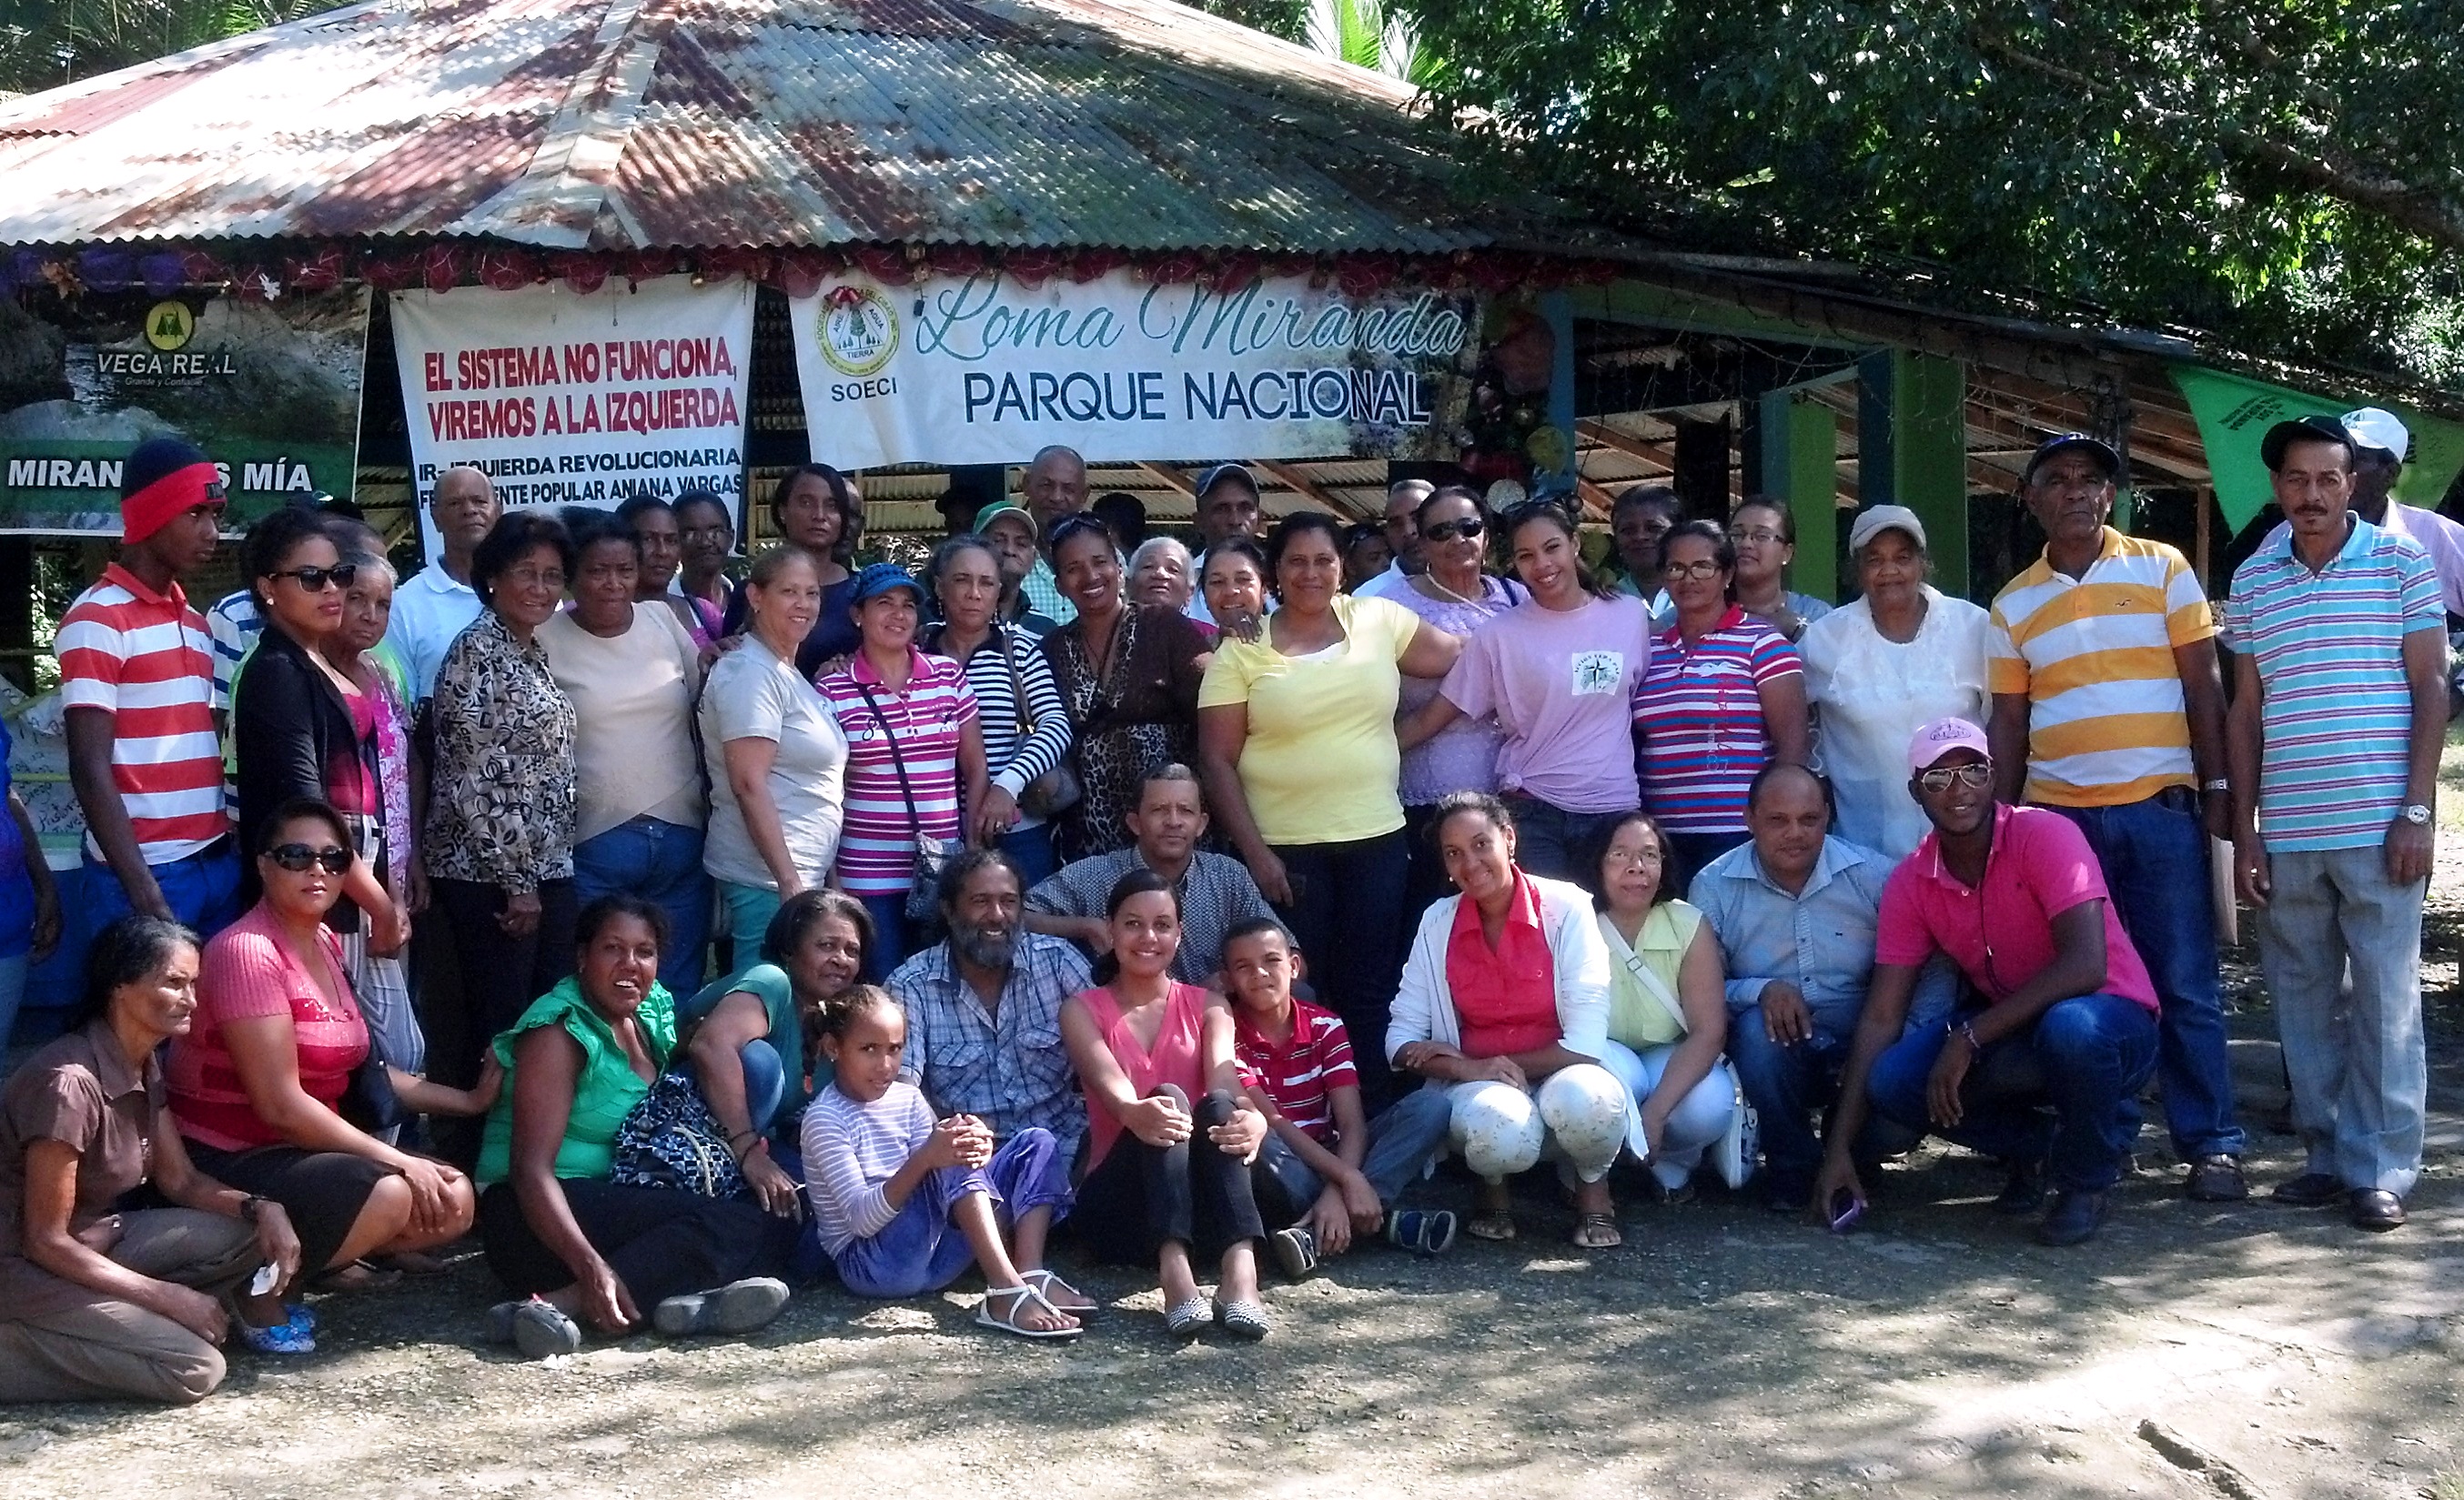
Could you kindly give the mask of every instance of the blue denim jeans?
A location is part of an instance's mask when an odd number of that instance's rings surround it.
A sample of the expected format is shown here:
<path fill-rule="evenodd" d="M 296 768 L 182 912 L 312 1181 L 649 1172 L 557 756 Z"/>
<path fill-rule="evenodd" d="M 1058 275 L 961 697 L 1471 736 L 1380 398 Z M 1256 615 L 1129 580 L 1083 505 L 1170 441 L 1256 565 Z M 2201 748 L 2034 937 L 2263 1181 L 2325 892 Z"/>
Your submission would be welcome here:
<path fill-rule="evenodd" d="M 2246 1141 L 2235 1117 L 2226 1033 L 2219 993 L 2218 951 L 2211 909 L 2210 846 L 2194 793 L 2174 789 L 2139 802 L 2112 807 L 2054 807 L 2082 831 L 2099 860 L 2122 924 L 2147 969 L 2161 1005 L 2159 1079 L 2173 1147 L 2186 1161 L 2215 1154 L 2241 1156 Z"/>
<path fill-rule="evenodd" d="M 882 985 L 909 955 L 910 931 L 906 914 L 907 892 L 889 895 L 860 897 L 873 923 L 873 940 L 864 955 L 863 977 L 868 982 Z"/>
<path fill-rule="evenodd" d="M 1914 1132 L 1931 1132 L 1982 1154 L 2011 1163 L 2044 1162 L 2054 1186 L 2068 1190 L 2102 1191 L 2112 1186 L 2142 1121 L 2137 1097 L 2155 1068 L 2159 1043 L 2157 1020 L 2145 1008 L 2128 999 L 2099 993 L 2059 1001 L 2041 1013 L 2031 1028 L 1995 1042 L 1970 1066 L 1961 1088 L 1962 1122 L 1947 1130 L 1936 1130 L 1928 1117 L 1927 1079 L 1950 1033 L 1945 1029 L 1908 1034 L 1876 1059 L 1868 1078 L 1869 1101 L 1878 1116 Z M 2050 1126 L 2041 1113 L 2047 1103 L 2054 1109 Z"/>
<path fill-rule="evenodd" d="M 704 834 L 699 830 L 642 815 L 580 842 L 573 850 L 576 900 L 581 906 L 612 893 L 631 893 L 656 903 L 667 915 L 671 938 L 661 956 L 659 979 L 672 996 L 689 997 L 700 988 L 704 975 L 711 906 L 711 882 L 702 866 Z"/>
<path fill-rule="evenodd" d="M 728 973 L 739 973 L 761 960 L 761 941 L 771 921 L 783 903 L 775 889 L 720 881 L 718 886 L 731 949 Z"/>
<path fill-rule="evenodd" d="M 1809 1039 L 1786 1044 L 1771 1040 L 1758 1007 L 1732 1013 L 1726 1052 L 1747 1099 L 1757 1113 L 1761 1144 L 1773 1185 L 1804 1192 L 1818 1173 L 1823 1149 L 1812 1122 L 1813 1112 L 1832 1104 L 1850 1044 L 1850 1035 L 1817 1023 Z"/>
<path fill-rule="evenodd" d="M 1626 815 L 1631 809 L 1601 813 L 1573 812 L 1526 794 L 1516 793 L 1505 798 L 1515 819 L 1517 865 L 1527 873 L 1593 886 L 1597 881 L 1597 871 L 1581 868 L 1604 830 Z"/>
<path fill-rule="evenodd" d="M 235 838 L 226 838 L 194 855 L 149 868 L 174 918 L 209 939 L 241 914 L 238 900 L 241 867 Z M 94 937 L 112 922 L 135 910 L 125 891 L 107 862 L 98 860 L 89 850 L 83 856 L 83 894 L 75 921 L 80 952 L 91 946 Z"/>
<path fill-rule="evenodd" d="M 738 1051 L 749 1121 L 767 1136 L 788 1091 L 788 1066 L 768 1040 L 759 1037 L 745 1042 Z M 793 1144 L 797 1130 L 788 1125 L 780 1134 Z"/>
<path fill-rule="evenodd" d="M 1392 1208 L 1406 1190 L 1423 1176 L 1446 1141 L 1451 1110 L 1443 1091 L 1415 1089 L 1368 1123 L 1369 1141 L 1361 1167 L 1382 1204 Z M 1289 1224 L 1305 1216 L 1324 1190 L 1325 1183 L 1301 1156 L 1275 1135 L 1268 1134 L 1252 1171 L 1261 1215 L 1275 1223 Z"/>

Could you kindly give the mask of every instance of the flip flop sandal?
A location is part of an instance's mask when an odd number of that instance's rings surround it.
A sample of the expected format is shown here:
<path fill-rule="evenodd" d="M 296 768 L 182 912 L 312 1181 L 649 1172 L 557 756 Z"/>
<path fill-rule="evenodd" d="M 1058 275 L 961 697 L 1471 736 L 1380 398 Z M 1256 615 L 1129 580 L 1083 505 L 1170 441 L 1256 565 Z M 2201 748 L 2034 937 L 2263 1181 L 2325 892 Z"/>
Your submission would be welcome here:
<path fill-rule="evenodd" d="M 1622 1244 L 1622 1237 L 1614 1215 L 1607 1213 L 1587 1213 L 1582 1215 L 1571 1238 L 1571 1244 L 1582 1249 L 1602 1249 L 1617 1248 Z"/>
<path fill-rule="evenodd" d="M 294 1321 L 288 1321 L 269 1327 L 257 1327 L 239 1322 L 237 1327 L 243 1340 L 253 1350 L 260 1354 L 286 1356 L 299 1356 L 315 1353 L 316 1342 L 312 1332 Z"/>
<path fill-rule="evenodd" d="M 398 1285 L 403 1278 L 401 1272 L 373 1268 L 364 1261 L 355 1261 L 342 1266 L 330 1269 L 316 1276 L 309 1290 L 323 1293 L 370 1291 L 386 1289 Z"/>
<path fill-rule="evenodd" d="M 1214 1320 L 1227 1335 L 1243 1341 L 1256 1341 L 1264 1339 L 1269 1332 L 1271 1325 L 1266 1310 L 1261 1303 L 1248 1299 L 1237 1299 L 1227 1302 L 1218 1298 L 1213 1304 Z"/>
<path fill-rule="evenodd" d="M 1075 1326 L 1052 1329 L 1032 1329 L 1017 1321 L 1020 1313 L 1030 1301 L 1056 1315 L 1065 1315 L 1034 1286 L 1023 1284 L 1015 1287 L 990 1289 L 976 1310 L 974 1321 L 980 1325 L 1024 1338 L 1042 1341 L 1068 1341 L 1078 1338 L 1084 1330 Z M 1006 1304 L 999 1311 L 995 1311 L 997 1298 Z"/>
<path fill-rule="evenodd" d="M 1463 1225 L 1463 1231 L 1474 1238 L 1493 1242 L 1502 1242 L 1514 1240 L 1518 1231 L 1510 1214 L 1476 1215 Z"/>
<path fill-rule="evenodd" d="M 1048 1269 L 1039 1268 L 1019 1272 L 1022 1281 L 1037 1290 L 1046 1302 L 1057 1311 L 1083 1320 L 1102 1313 L 1103 1305 L 1089 1294 L 1071 1285 Z M 1085 1306 L 1070 1305 L 1063 1298 L 1076 1299 Z"/>
<path fill-rule="evenodd" d="M 1167 1309 L 1164 1315 L 1167 1332 L 1174 1337 L 1184 1340 L 1195 1338 L 1208 1327 L 1212 1317 L 1212 1310 L 1207 1298 L 1194 1297 Z"/>

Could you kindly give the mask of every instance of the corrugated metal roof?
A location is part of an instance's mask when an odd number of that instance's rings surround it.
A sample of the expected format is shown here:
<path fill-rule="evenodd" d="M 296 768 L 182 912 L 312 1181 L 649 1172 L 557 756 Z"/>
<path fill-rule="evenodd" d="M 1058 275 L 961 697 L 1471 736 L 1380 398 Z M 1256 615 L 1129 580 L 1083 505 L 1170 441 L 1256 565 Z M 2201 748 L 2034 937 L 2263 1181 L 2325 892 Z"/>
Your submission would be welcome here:
<path fill-rule="evenodd" d="M 831 245 L 869 242 L 1430 254 L 1495 243 L 1495 207 L 1478 224 L 1447 197 L 1449 132 L 1414 113 L 1411 88 L 1166 0 L 377 0 L 0 105 L 0 244 L 265 237 L 486 236 L 549 249 Z"/>

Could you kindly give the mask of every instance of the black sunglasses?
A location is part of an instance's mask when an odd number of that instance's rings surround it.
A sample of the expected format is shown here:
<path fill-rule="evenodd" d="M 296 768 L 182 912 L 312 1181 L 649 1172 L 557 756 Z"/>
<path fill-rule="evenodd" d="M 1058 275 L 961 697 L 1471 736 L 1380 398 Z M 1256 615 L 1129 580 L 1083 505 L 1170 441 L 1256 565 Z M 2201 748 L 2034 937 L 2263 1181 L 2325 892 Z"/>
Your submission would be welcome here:
<path fill-rule="evenodd" d="M 1046 537 L 1047 549 L 1056 549 L 1064 541 L 1085 533 L 1100 533 L 1110 539 L 1110 527 L 1099 517 L 1090 512 L 1079 511 L 1065 516 L 1053 524 Z"/>
<path fill-rule="evenodd" d="M 302 843 L 293 842 L 277 846 L 268 851 L 266 856 L 281 868 L 292 873 L 304 873 L 314 865 L 322 867 L 325 873 L 339 876 L 349 868 L 355 858 L 350 851 L 337 846 L 330 846 L 314 850 Z"/>
<path fill-rule="evenodd" d="M 316 593 L 323 591 L 329 583 L 338 588 L 347 589 L 354 583 L 358 571 L 357 564 L 343 563 L 331 567 L 305 566 L 294 569 L 276 571 L 267 576 L 296 578 L 303 592 Z"/>
<path fill-rule="evenodd" d="M 1457 538 L 1477 538 L 1485 533 L 1485 525 L 1483 519 L 1477 516 L 1468 516 L 1457 520 L 1436 523 L 1421 530 L 1421 535 L 1425 540 L 1442 542 Z"/>

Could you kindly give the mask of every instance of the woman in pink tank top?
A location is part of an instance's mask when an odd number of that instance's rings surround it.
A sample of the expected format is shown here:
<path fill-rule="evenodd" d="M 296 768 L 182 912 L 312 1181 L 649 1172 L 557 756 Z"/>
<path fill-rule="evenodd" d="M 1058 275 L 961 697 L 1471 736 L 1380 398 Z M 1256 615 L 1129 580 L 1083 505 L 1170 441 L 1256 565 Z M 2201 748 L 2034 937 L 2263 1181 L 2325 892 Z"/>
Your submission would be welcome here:
<path fill-rule="evenodd" d="M 1180 935 L 1178 903 L 1170 882 L 1142 868 L 1121 878 L 1109 898 L 1111 954 L 1097 969 L 1109 982 L 1069 998 L 1061 1014 L 1063 1036 L 1086 1094 L 1091 1139 L 1090 1165 L 1078 1192 L 1073 1220 L 1091 1251 L 1112 1263 L 1157 1262 L 1170 1328 L 1177 1337 L 1193 1337 L 1212 1321 L 1235 1338 L 1263 1338 L 1269 1325 L 1258 1291 L 1256 1243 L 1265 1233 L 1250 1182 L 1250 1167 L 1266 1134 L 1266 1120 L 1245 1098 L 1233 1054 L 1231 1016 L 1221 999 L 1171 977 Z M 1220 1283 L 1212 1306 L 1198 1289 L 1192 1254 L 1220 1259 Z"/>

